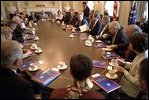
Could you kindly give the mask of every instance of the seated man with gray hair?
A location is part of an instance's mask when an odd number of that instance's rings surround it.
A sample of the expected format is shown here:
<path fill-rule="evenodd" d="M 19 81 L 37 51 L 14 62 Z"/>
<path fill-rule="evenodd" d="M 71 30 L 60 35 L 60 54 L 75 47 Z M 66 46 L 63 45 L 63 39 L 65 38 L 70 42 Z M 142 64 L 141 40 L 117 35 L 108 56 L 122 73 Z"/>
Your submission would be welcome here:
<path fill-rule="evenodd" d="M 22 64 L 22 60 L 23 54 L 21 45 L 16 41 L 10 40 L 6 40 L 1 43 L 1 98 L 6 99 L 15 99 L 28 98 L 33 99 L 34 97 L 34 93 L 33 88 L 31 84 L 31 83 L 17 75 L 17 71 L 16 71 Z"/>
<path fill-rule="evenodd" d="M 100 35 L 99 39 L 103 40 L 103 42 L 105 42 L 108 46 L 109 44 L 108 48 L 109 48 L 116 52 L 119 56 L 123 57 L 124 56 L 125 48 L 127 43 L 127 39 L 124 33 L 123 28 L 123 26 L 122 28 L 118 21 L 112 21 L 112 22 L 108 24 L 108 25 L 102 33 L 100 33 Z"/>

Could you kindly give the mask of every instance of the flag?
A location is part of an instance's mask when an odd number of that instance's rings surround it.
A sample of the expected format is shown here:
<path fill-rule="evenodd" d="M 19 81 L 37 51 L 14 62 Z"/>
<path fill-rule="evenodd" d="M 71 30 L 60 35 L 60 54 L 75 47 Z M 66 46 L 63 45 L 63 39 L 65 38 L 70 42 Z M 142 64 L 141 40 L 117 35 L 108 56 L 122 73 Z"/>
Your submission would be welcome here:
<path fill-rule="evenodd" d="M 117 20 L 117 17 L 118 5 L 117 1 L 114 1 L 114 5 L 113 8 L 114 6 L 113 13 L 113 20 Z"/>
<path fill-rule="evenodd" d="M 136 17 L 137 13 L 136 2 L 135 2 L 132 7 L 130 12 L 129 12 L 128 25 L 133 24 L 137 23 L 136 22 Z"/>

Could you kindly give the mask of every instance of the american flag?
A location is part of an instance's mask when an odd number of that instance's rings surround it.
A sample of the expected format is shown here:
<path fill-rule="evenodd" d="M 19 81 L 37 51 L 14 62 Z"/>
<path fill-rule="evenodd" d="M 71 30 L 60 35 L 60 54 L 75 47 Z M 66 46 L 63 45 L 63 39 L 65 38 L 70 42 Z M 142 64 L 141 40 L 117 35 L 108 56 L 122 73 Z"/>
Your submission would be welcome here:
<path fill-rule="evenodd" d="M 114 6 L 113 13 L 113 20 L 117 20 L 117 15 L 118 5 L 117 1 L 114 1 L 114 5 L 113 8 Z"/>
<path fill-rule="evenodd" d="M 137 23 L 136 22 L 137 9 L 136 8 L 136 2 L 135 2 L 132 7 L 130 12 L 129 12 L 128 25 L 133 24 Z"/>

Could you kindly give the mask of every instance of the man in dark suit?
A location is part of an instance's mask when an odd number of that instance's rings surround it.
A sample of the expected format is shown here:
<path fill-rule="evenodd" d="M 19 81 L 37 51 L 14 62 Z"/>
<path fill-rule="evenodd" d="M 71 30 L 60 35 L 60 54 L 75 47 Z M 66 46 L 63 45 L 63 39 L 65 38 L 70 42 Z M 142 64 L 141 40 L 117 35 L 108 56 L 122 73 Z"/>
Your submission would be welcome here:
<path fill-rule="evenodd" d="M 64 11 L 63 14 L 63 19 L 62 17 L 61 24 L 63 20 L 64 24 L 69 24 L 69 17 L 70 17 L 68 12 Z"/>
<path fill-rule="evenodd" d="M 35 16 L 34 12 L 32 10 L 31 15 L 31 17 L 30 15 L 28 19 L 29 21 L 38 22 L 39 18 L 39 16 Z"/>
<path fill-rule="evenodd" d="M 78 16 L 78 13 L 73 11 L 75 10 L 73 8 L 70 12 L 70 15 L 69 24 L 74 26 L 78 20 L 79 20 L 77 16 Z"/>
<path fill-rule="evenodd" d="M 16 41 L 10 40 L 6 40 L 2 42 L 1 47 L 1 98 L 4 99 L 19 99 L 23 98 L 23 99 L 27 98 L 29 99 L 33 99 L 34 97 L 33 87 L 32 87 L 31 83 L 26 80 L 22 78 L 17 75 L 17 70 L 20 65 L 21 67 L 22 61 L 22 50 L 21 45 Z"/>
<path fill-rule="evenodd" d="M 105 43 L 109 45 L 108 48 L 109 48 L 116 52 L 119 56 L 124 57 L 124 56 L 126 49 L 127 43 L 127 39 L 123 31 L 123 29 L 117 21 L 112 21 L 107 27 L 105 30 L 104 32 L 103 30 L 102 36 L 98 39 L 102 39 Z"/>
<path fill-rule="evenodd" d="M 88 7 L 86 2 L 83 2 L 82 4 L 84 9 L 83 10 L 85 20 L 86 18 L 89 23 L 89 19 L 90 11 L 89 7 Z"/>
<path fill-rule="evenodd" d="M 101 31 L 101 27 L 102 25 L 99 19 L 98 18 L 98 14 L 96 12 L 93 16 L 93 20 L 92 20 L 90 25 L 89 28 L 90 28 L 89 33 L 90 34 L 94 36 L 95 35 L 99 35 L 97 34 Z"/>
<path fill-rule="evenodd" d="M 75 29 L 79 31 L 79 29 L 80 31 L 79 26 L 81 26 L 85 24 L 88 26 L 88 22 L 84 17 L 83 19 L 83 14 L 81 12 L 78 16 L 78 20 L 75 24 L 74 27 L 77 28 Z"/>

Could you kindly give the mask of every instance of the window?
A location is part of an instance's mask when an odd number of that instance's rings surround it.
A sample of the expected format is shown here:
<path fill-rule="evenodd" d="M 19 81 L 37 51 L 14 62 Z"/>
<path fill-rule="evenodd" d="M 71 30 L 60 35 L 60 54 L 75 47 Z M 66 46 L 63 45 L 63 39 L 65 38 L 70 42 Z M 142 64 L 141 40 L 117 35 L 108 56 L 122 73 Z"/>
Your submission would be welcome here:
<path fill-rule="evenodd" d="M 87 5 L 90 9 L 91 10 L 95 9 L 94 8 L 94 2 L 93 1 L 89 1 L 88 0 Z"/>
<path fill-rule="evenodd" d="M 143 13 L 144 17 L 146 17 L 146 20 L 148 20 L 148 1 L 145 6 L 144 15 Z"/>

